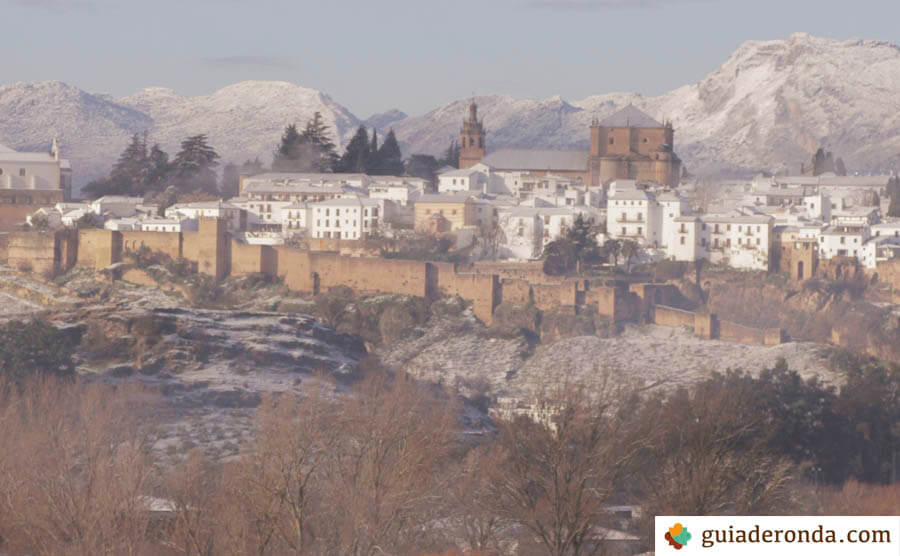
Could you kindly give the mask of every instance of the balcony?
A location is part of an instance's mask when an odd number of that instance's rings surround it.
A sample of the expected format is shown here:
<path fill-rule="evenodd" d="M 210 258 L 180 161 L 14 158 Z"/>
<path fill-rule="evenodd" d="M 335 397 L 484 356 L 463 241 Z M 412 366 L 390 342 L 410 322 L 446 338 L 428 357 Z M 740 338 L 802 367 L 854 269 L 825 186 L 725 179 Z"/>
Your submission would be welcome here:
<path fill-rule="evenodd" d="M 620 223 L 625 223 L 642 224 L 646 222 L 642 217 L 638 218 L 630 217 L 626 215 L 621 215 L 616 217 L 615 222 Z"/>

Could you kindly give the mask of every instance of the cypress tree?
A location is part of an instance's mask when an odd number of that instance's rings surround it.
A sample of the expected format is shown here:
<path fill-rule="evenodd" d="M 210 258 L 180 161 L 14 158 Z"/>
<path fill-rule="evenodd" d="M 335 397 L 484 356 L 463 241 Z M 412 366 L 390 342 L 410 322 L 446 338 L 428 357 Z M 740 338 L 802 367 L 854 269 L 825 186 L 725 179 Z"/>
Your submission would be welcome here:
<path fill-rule="evenodd" d="M 360 125 L 355 134 L 348 144 L 343 155 L 335 166 L 335 172 L 358 173 L 365 173 L 367 170 L 367 165 L 369 161 L 369 147 L 370 143 L 367 131 L 365 126 Z"/>
<path fill-rule="evenodd" d="M 380 174 L 397 176 L 402 175 L 404 170 L 401 151 L 392 127 L 385 138 L 377 157 L 379 164 Z"/>
<path fill-rule="evenodd" d="M 330 138 L 327 125 L 324 122 L 321 113 L 317 111 L 314 114 L 313 118 L 308 121 L 301 137 L 305 142 L 315 147 L 315 151 L 316 155 L 311 169 L 318 172 L 326 172 L 334 168 L 339 159 L 334 142 Z"/>

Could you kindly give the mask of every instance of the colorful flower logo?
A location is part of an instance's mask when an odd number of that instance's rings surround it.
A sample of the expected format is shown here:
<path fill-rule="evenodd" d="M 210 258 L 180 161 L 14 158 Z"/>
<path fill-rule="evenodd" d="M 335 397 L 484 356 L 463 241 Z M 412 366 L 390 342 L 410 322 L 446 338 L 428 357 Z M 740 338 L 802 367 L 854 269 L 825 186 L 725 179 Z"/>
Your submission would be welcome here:
<path fill-rule="evenodd" d="M 665 538 L 673 548 L 679 550 L 688 543 L 691 538 L 691 535 L 686 527 L 679 523 L 676 523 L 675 525 L 669 528 L 665 535 Z"/>

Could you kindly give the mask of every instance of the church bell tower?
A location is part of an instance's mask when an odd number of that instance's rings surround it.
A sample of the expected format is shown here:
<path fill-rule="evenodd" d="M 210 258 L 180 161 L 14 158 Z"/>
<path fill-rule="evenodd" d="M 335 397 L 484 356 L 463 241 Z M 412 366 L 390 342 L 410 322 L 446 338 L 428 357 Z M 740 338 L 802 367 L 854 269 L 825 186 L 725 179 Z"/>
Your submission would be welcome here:
<path fill-rule="evenodd" d="M 471 167 L 479 163 L 485 154 L 485 137 L 486 133 L 484 129 L 483 122 L 478 120 L 477 115 L 477 106 L 474 99 L 469 106 L 467 119 L 463 121 L 462 127 L 460 133 L 460 151 L 459 166 L 461 169 Z"/>

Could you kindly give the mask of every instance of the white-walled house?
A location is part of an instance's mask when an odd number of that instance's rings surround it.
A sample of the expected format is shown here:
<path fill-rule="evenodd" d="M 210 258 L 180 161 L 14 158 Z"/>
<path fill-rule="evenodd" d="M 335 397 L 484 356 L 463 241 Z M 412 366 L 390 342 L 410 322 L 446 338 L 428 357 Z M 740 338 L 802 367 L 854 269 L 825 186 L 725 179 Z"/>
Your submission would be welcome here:
<path fill-rule="evenodd" d="M 386 205 L 389 201 L 360 197 L 329 200 L 310 204 L 309 227 L 311 238 L 329 238 L 355 240 L 364 239 L 381 228 L 383 221 Z"/>
<path fill-rule="evenodd" d="M 127 217 L 134 216 L 138 211 L 139 205 L 143 205 L 143 198 L 117 195 L 105 195 L 91 202 L 91 210 L 97 215 L 115 218 Z"/>
<path fill-rule="evenodd" d="M 442 194 L 447 193 L 479 192 L 484 192 L 488 177 L 486 173 L 474 167 L 458 169 L 442 173 L 438 177 L 438 192 Z"/>
<path fill-rule="evenodd" d="M 658 206 L 653 195 L 643 190 L 637 189 L 620 189 L 610 194 L 607 206 L 607 234 L 611 237 L 618 239 L 629 239 L 639 241 L 645 244 L 657 243 L 660 239 L 661 227 L 658 218 Z"/>
<path fill-rule="evenodd" d="M 140 231 L 165 232 L 194 232 L 198 231 L 198 220 L 194 218 L 190 218 L 175 216 L 177 217 L 155 218 L 144 219 L 139 221 Z"/>
<path fill-rule="evenodd" d="M 706 253 L 706 258 L 713 263 L 727 264 L 735 268 L 751 270 L 768 270 L 774 218 L 768 215 L 758 214 L 705 214 L 700 217 L 700 246 Z"/>
<path fill-rule="evenodd" d="M 282 216 L 282 231 L 285 236 L 302 235 L 309 233 L 309 227 L 311 210 L 308 203 L 297 202 L 288 205 L 282 208 L 281 212 Z"/>
<path fill-rule="evenodd" d="M 232 232 L 244 229 L 245 216 L 242 219 L 242 209 L 232 204 L 220 200 L 220 201 L 199 202 L 178 204 L 173 205 L 166 209 L 165 216 L 168 220 L 177 218 L 197 220 L 204 217 L 213 218 L 218 218 L 226 221 L 226 230 Z"/>

